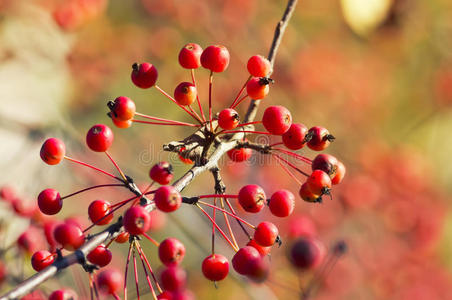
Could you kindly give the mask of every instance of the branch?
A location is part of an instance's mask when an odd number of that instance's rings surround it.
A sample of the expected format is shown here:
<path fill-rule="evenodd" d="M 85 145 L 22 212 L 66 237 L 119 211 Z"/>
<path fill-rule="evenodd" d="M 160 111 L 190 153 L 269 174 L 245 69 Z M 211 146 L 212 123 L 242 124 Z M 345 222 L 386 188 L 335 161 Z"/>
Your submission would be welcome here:
<path fill-rule="evenodd" d="M 0 297 L 0 300 L 17 299 L 25 295 L 47 280 L 52 277 L 58 272 L 76 263 L 84 264 L 86 255 L 98 246 L 98 245 L 114 238 L 124 230 L 122 226 L 122 220 L 120 217 L 117 222 L 98 234 L 91 236 L 86 243 L 73 253 L 58 259 L 55 263 L 30 277 L 18 285 L 12 290 Z M 195 165 L 172 185 L 180 192 L 193 181 L 192 180 L 205 171 L 210 171 L 215 169 L 220 158 L 228 151 L 236 147 L 239 141 L 245 137 L 246 133 L 236 133 L 236 134 L 228 136 L 220 143 L 215 143 L 213 150 L 209 156 L 207 162 L 202 165 Z M 269 60 L 273 68 L 276 55 L 289 20 L 292 15 L 298 0 L 289 0 L 282 18 L 277 24 L 271 47 L 268 56 Z M 248 108 L 244 121 L 244 123 L 252 122 L 255 118 L 260 101 L 252 100 Z M 150 211 L 156 208 L 153 204 L 145 207 Z"/>

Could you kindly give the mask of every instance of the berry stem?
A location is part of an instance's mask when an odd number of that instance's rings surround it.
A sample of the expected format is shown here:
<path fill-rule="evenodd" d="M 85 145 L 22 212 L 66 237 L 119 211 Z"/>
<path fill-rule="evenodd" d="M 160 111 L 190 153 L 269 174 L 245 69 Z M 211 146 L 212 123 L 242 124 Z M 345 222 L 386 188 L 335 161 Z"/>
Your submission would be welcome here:
<path fill-rule="evenodd" d="M 137 251 L 139 255 L 146 278 L 148 284 L 151 292 L 153 296 L 154 300 L 157 300 L 157 295 L 156 297 L 155 291 L 153 287 L 152 283 L 150 279 L 149 274 L 146 267 L 142 254 L 139 249 L 137 244 Z"/>
<path fill-rule="evenodd" d="M 97 185 L 86 188 L 72 193 L 65 196 L 61 197 L 61 200 L 63 200 L 67 198 L 71 197 L 80 193 L 90 190 L 103 187 L 121 186 L 124 186 L 124 184 L 104 184 L 100 185 Z"/>
<path fill-rule="evenodd" d="M 119 181 L 123 182 L 123 180 L 121 178 L 117 177 L 114 175 L 110 173 L 98 168 L 91 165 L 75 159 L 67 156 L 64 156 L 64 160 L 65 159 L 72 162 L 88 167 L 104 174 L 109 176 Z"/>
<path fill-rule="evenodd" d="M 115 299 L 116 300 L 121 300 L 121 299 L 118 295 L 117 293 L 113 293 L 112 295 Z M 126 298 L 124 299 L 126 300 Z"/>
<path fill-rule="evenodd" d="M 154 282 L 160 294 L 161 292 L 162 294 L 162 290 L 158 282 L 150 264 L 147 258 L 142 249 L 140 244 L 136 243 L 138 244 L 136 245 L 139 252 L 142 256 L 150 272 Z"/>
<path fill-rule="evenodd" d="M 237 102 L 232 108 L 234 109 L 248 97 L 248 94 L 244 96 L 238 101 Z"/>
<path fill-rule="evenodd" d="M 172 97 L 162 89 L 159 86 L 155 85 L 155 88 L 162 93 L 162 94 L 173 102 L 181 108 L 198 122 L 202 125 L 202 121 L 188 110 L 182 105 L 181 105 Z"/>
<path fill-rule="evenodd" d="M 253 122 L 243 123 L 239 124 L 236 128 L 242 127 L 255 124 L 259 124 L 263 122 L 261 121 L 255 121 Z"/>
<path fill-rule="evenodd" d="M 211 130 L 212 134 L 213 132 L 212 115 L 212 96 L 213 78 L 213 71 L 211 71 L 209 77 L 209 119 Z"/>
<path fill-rule="evenodd" d="M 283 145 L 283 142 L 278 142 L 276 143 L 270 144 L 269 147 L 278 146 L 279 145 Z"/>
<path fill-rule="evenodd" d="M 275 148 L 273 149 L 284 153 L 294 157 L 295 158 L 304 162 L 310 165 L 312 164 L 312 160 L 306 157 L 291 151 L 285 150 L 287 149 L 279 148 Z"/>
<path fill-rule="evenodd" d="M 190 126 L 199 126 L 199 125 L 173 120 L 163 118 L 155 117 L 140 113 L 137 112 L 134 114 L 140 117 L 152 120 L 162 122 L 160 123 L 164 124 L 168 123 L 175 124 Z M 140 122 L 137 120 L 132 120 L 132 121 L 136 122 Z M 159 122 L 158 124 L 160 124 Z"/>
<path fill-rule="evenodd" d="M 255 229 L 255 226 L 251 224 L 243 219 L 239 217 L 234 213 L 229 212 L 225 210 L 214 205 L 212 205 L 202 201 L 198 201 L 198 203 L 205 205 L 212 208 L 217 209 L 222 212 L 227 214 L 238 220 L 242 222 L 253 229 Z"/>
<path fill-rule="evenodd" d="M 203 122 L 204 122 L 205 124 L 206 120 L 201 104 L 198 93 L 196 97 L 196 98 Z M 196 89 L 197 89 L 195 77 L 194 69 L 191 69 L 191 72 L 192 82 Z"/>
<path fill-rule="evenodd" d="M 220 233 L 234 250 L 237 252 L 238 251 L 238 247 L 235 246 L 229 239 L 221 229 L 213 220 L 210 216 L 199 204 L 195 204 L 209 219 L 212 223 L 218 230 Z"/>
<path fill-rule="evenodd" d="M 150 241 L 157 247 L 159 247 L 160 244 L 154 239 L 150 236 L 144 232 L 143 235 L 145 237 Z"/>
<path fill-rule="evenodd" d="M 137 299 L 139 300 L 140 298 L 139 287 L 138 278 L 137 267 L 136 260 L 135 249 L 133 249 L 133 260 L 134 274 L 136 289 L 137 295 Z"/>
<path fill-rule="evenodd" d="M 119 166 L 116 162 L 108 152 L 109 151 L 105 151 L 105 153 L 112 163 L 117 170 L 120 174 L 124 181 L 125 182 L 127 182 L 127 179 L 125 175 Z"/>
<path fill-rule="evenodd" d="M 294 169 L 298 172 L 302 174 L 307 177 L 309 177 L 309 174 L 308 174 L 300 169 L 292 163 L 285 159 L 280 156 L 280 155 L 272 153 L 272 155 L 278 158 L 283 161 L 288 165 Z"/>
<path fill-rule="evenodd" d="M 247 84 L 252 77 L 251 75 L 250 75 L 243 85 L 233 102 L 230 107 L 231 108 L 235 107 L 234 105 L 241 95 L 245 89 L 247 85 Z"/>
<path fill-rule="evenodd" d="M 286 167 L 278 156 L 275 156 L 276 159 L 279 164 L 288 175 L 297 182 L 300 187 L 302 185 L 301 181 L 297 179 L 295 175 Z"/>
<path fill-rule="evenodd" d="M 152 125 L 159 125 L 176 126 L 184 126 L 195 127 L 199 127 L 202 125 L 192 124 L 178 124 L 172 123 L 154 122 L 145 121 L 133 119 L 131 121 L 135 123 L 138 123 Z"/>
<path fill-rule="evenodd" d="M 240 221 L 236 219 L 237 224 L 241 227 L 246 236 L 251 240 L 251 237 L 246 229 Z M 236 215 L 236 213 L 228 199 L 225 199 L 225 201 L 227 204 L 231 212 Z"/>
<path fill-rule="evenodd" d="M 215 227 L 212 223 L 212 234 L 211 249 L 213 255 L 215 252 Z M 216 204 L 217 198 L 214 198 L 213 217 L 213 222 L 217 221 L 216 220 Z"/>
<path fill-rule="evenodd" d="M 250 133 L 257 134 L 272 135 L 272 134 L 268 132 L 258 131 L 239 130 L 232 130 L 228 131 L 222 131 L 217 134 L 222 134 L 239 133 Z"/>
<path fill-rule="evenodd" d="M 228 215 L 223 211 L 223 215 L 230 235 L 233 243 L 238 249 L 238 244 L 236 240 L 229 221 Z M 223 198 L 220 198 L 220 201 L 221 207 L 224 211 L 225 208 L 224 206 L 224 202 Z"/>
<path fill-rule="evenodd" d="M 198 196 L 199 199 L 210 198 L 238 198 L 238 195 L 224 194 L 212 194 L 208 195 L 204 195 Z"/>
<path fill-rule="evenodd" d="M 129 246 L 128 254 L 126 262 L 125 270 L 124 281 L 124 290 L 123 288 L 124 294 L 124 300 L 127 300 L 127 277 L 129 264 L 131 256 L 131 254 L 133 247 L 133 243 L 131 242 Z"/>

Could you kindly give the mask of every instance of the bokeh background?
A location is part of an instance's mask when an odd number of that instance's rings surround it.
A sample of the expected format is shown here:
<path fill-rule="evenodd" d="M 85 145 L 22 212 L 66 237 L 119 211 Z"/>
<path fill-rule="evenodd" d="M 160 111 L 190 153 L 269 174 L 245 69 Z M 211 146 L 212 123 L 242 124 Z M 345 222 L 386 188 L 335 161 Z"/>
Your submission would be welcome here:
<path fill-rule="evenodd" d="M 333 198 L 320 205 L 307 203 L 297 198 L 296 211 L 289 219 L 279 220 L 265 212 L 247 218 L 255 223 L 266 218 L 279 223 L 283 240 L 290 240 L 299 222 L 312 223 L 319 238 L 328 246 L 341 238 L 347 242 L 350 250 L 321 281 L 313 299 L 452 299 L 452 216 L 451 211 L 452 143 L 449 135 L 452 127 L 452 2 L 447 0 L 420 1 L 412 0 L 356 0 L 326 1 L 304 0 L 298 4 L 277 56 L 273 76 L 275 83 L 262 105 L 280 104 L 289 108 L 296 121 L 311 126 L 326 126 L 338 139 L 325 151 L 341 159 L 348 167 L 344 183 L 333 190 Z M 84 144 L 85 132 L 95 123 L 112 124 L 106 114 L 106 102 L 120 95 L 133 98 L 140 112 L 162 117 L 186 121 L 188 117 L 154 90 L 139 90 L 130 82 L 131 63 L 149 61 L 159 69 L 159 85 L 171 93 L 178 83 L 189 79 L 189 73 L 178 65 L 177 55 L 181 47 L 190 41 L 201 45 L 224 44 L 231 52 L 231 63 L 227 71 L 214 78 L 214 106 L 216 110 L 228 105 L 247 77 L 246 61 L 253 54 L 267 55 L 275 26 L 286 4 L 283 0 L 164 0 L 0 0 L 0 185 L 13 187 L 16 192 L 15 210 L 21 212 L 34 209 L 36 195 L 44 188 L 53 187 L 66 194 L 94 183 L 104 183 L 104 179 L 91 172 L 66 163 L 53 167 L 43 164 L 38 155 L 42 140 L 53 136 L 64 139 L 70 155 L 111 169 L 104 156 L 89 151 Z M 272 251 L 272 271 L 266 284 L 256 284 L 234 275 L 215 287 L 202 277 L 200 265 L 210 248 L 210 227 L 194 208 L 188 207 L 168 216 L 156 216 L 155 237 L 161 240 L 171 235 L 186 243 L 187 255 L 183 265 L 189 272 L 189 288 L 201 299 L 297 299 L 300 293 L 299 282 L 305 284 L 313 274 L 298 274 L 285 259 L 286 243 Z M 126 130 L 114 128 L 115 142 L 111 152 L 128 174 L 140 182 L 148 183 L 148 172 L 153 163 L 163 159 L 174 163 L 177 177 L 190 167 L 179 162 L 177 158 L 161 151 L 161 144 L 186 137 L 192 131 L 182 128 L 163 128 L 137 124 Z M 299 188 L 276 163 L 255 155 L 250 162 L 238 164 L 224 159 L 222 166 L 228 191 L 234 193 L 245 183 L 261 184 L 269 194 L 282 187 L 297 192 Z M 1 204 L 1 242 L 4 250 L 15 243 L 19 234 L 28 228 L 28 219 L 17 216 L 6 202 Z M 128 194 L 103 190 L 72 199 L 57 218 L 80 216 L 82 222 L 88 222 L 85 209 L 94 198 L 121 199 Z M 61 285 L 72 286 L 83 297 L 87 293 L 77 285 L 87 281 L 78 266 L 41 287 L 44 295 Z M 26 253 L 15 249 L 1 254 L 2 268 L 20 270 L 19 278 L 33 273 Z M 210 193 L 213 189 L 212 179 L 207 175 L 199 178 L 184 192 L 188 195 Z M 206 100 L 208 71 L 200 70 L 197 74 L 202 99 Z M 126 246 L 117 244 L 114 264 L 122 268 Z M 146 244 L 147 252 L 158 267 L 155 247 Z M 15 283 L 6 278 L 0 288 L 4 292 Z M 231 258 L 232 252 L 220 244 L 220 249 Z M 307 149 L 304 154 L 314 157 Z"/>

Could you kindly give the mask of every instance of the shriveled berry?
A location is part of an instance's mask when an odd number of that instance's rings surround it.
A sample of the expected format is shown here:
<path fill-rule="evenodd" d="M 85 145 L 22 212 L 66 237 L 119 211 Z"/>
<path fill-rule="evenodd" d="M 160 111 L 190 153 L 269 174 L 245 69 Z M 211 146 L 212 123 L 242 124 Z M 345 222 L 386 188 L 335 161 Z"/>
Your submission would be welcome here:
<path fill-rule="evenodd" d="M 324 258 L 326 252 L 325 248 L 321 242 L 317 240 L 310 238 L 306 238 L 302 237 L 302 238 L 297 239 L 291 247 L 288 254 L 290 262 L 297 268 L 303 270 L 311 269 L 316 267 L 321 264 Z"/>
<path fill-rule="evenodd" d="M 322 195 L 324 194 L 328 194 L 329 190 L 330 189 L 332 184 L 331 179 L 328 174 L 321 170 L 314 170 L 309 177 L 308 177 L 306 182 L 309 188 L 314 194 L 318 194 Z"/>
<path fill-rule="evenodd" d="M 101 244 L 98 246 L 87 255 L 87 258 L 90 263 L 97 265 L 100 267 L 104 267 L 110 263 L 112 259 L 112 255 L 111 251 L 107 248 L 106 248 L 104 244 Z"/>
<path fill-rule="evenodd" d="M 112 145 L 114 137 L 113 133 L 109 127 L 103 124 L 97 124 L 92 127 L 88 132 L 86 138 L 86 142 L 88 146 L 92 151 L 99 152 L 103 152 L 107 151 L 110 146 Z"/>
<path fill-rule="evenodd" d="M 51 189 L 44 189 L 38 196 L 38 204 L 39 208 L 44 214 L 51 215 L 57 214 L 61 209 L 63 205 L 63 201 L 61 199 L 60 195 L 57 190 Z"/>
<path fill-rule="evenodd" d="M 42 270 L 53 263 L 55 259 L 54 258 L 54 257 L 49 251 L 45 250 L 41 250 L 34 253 L 31 258 L 31 263 L 34 270 L 38 272 Z"/>
<path fill-rule="evenodd" d="M 227 68 L 229 64 L 230 56 L 229 52 L 225 46 L 219 45 L 213 45 L 206 48 L 202 53 L 200 60 L 203 67 L 213 72 L 223 72 Z"/>
<path fill-rule="evenodd" d="M 252 77 L 248 82 L 246 87 L 247 93 L 250 98 L 255 100 L 259 100 L 265 98 L 269 92 L 269 85 L 270 81 L 267 78 L 263 77 L 262 78 L 258 77 Z"/>
<path fill-rule="evenodd" d="M 133 206 L 126 211 L 124 215 L 123 222 L 124 227 L 127 232 L 132 235 L 137 235 L 142 234 L 149 230 L 151 220 L 149 212 L 142 206 Z"/>
<path fill-rule="evenodd" d="M 256 185 L 246 185 L 240 189 L 238 195 L 238 199 L 239 203 L 246 212 L 256 213 L 263 209 L 265 202 L 266 198 L 264 190 L 260 186 Z"/>
<path fill-rule="evenodd" d="M 66 289 L 63 289 L 57 290 L 51 293 L 48 299 L 49 300 L 76 300 L 78 299 L 77 295 L 73 290 L 64 288 Z"/>
<path fill-rule="evenodd" d="M 173 178 L 173 169 L 172 165 L 167 162 L 162 161 L 156 164 L 152 167 L 149 173 L 150 178 L 160 184 L 163 185 L 170 183 Z"/>
<path fill-rule="evenodd" d="M 158 72 L 154 65 L 153 65 L 149 63 L 145 63 L 139 64 L 135 63 L 132 67 L 132 71 L 131 76 L 132 82 L 138 87 L 145 89 L 149 88 L 155 85 L 156 82 L 158 77 Z"/>
<path fill-rule="evenodd" d="M 250 74 L 251 75 L 255 77 L 266 77 L 272 70 L 272 68 L 269 60 L 264 57 L 260 55 L 255 55 L 251 57 L 250 57 L 247 63 L 247 68 Z"/>
<path fill-rule="evenodd" d="M 177 265 L 182 261 L 185 255 L 185 246 L 178 240 L 174 238 L 168 238 L 160 243 L 158 250 L 159 257 L 162 263 L 167 266 Z"/>
<path fill-rule="evenodd" d="M 307 202 L 321 202 L 321 194 L 316 194 L 311 191 L 307 183 L 306 182 L 302 184 L 299 191 L 299 194 L 302 199 Z"/>
<path fill-rule="evenodd" d="M 316 126 L 309 129 L 308 134 L 310 136 L 310 140 L 308 142 L 308 147 L 313 150 L 318 151 L 324 150 L 335 138 L 329 132 L 326 128 Z"/>
<path fill-rule="evenodd" d="M 172 267 L 167 267 L 160 275 L 161 283 L 164 289 L 170 291 L 174 291 L 183 289 L 185 285 L 187 276 L 185 271 L 184 270 L 180 268 L 175 266 L 170 266 Z"/>
<path fill-rule="evenodd" d="M 278 232 L 279 234 L 277 227 L 273 223 L 265 221 L 266 222 L 261 222 L 255 229 L 254 236 L 254 240 L 260 245 L 264 247 L 268 247 L 273 245 L 276 241 L 278 237 Z"/>
<path fill-rule="evenodd" d="M 234 109 L 230 108 L 226 108 L 219 113 L 218 118 L 218 123 L 221 128 L 226 130 L 230 130 L 236 128 L 240 121 L 240 119 L 239 115 Z"/>
<path fill-rule="evenodd" d="M 254 266 L 258 264 L 261 259 L 261 255 L 256 248 L 250 246 L 246 246 L 239 249 L 239 251 L 234 255 L 232 259 L 232 263 L 234 270 L 238 273 L 242 275 L 249 275 Z"/>
<path fill-rule="evenodd" d="M 120 290 L 123 286 L 123 273 L 116 269 L 108 269 L 100 272 L 97 277 L 97 283 L 99 288 L 102 292 L 110 294 L 114 294 Z"/>
<path fill-rule="evenodd" d="M 334 156 L 327 154 L 322 154 L 324 153 L 317 155 L 312 162 L 311 166 L 313 171 L 316 170 L 321 170 L 328 174 L 331 178 L 334 178 L 336 174 L 337 165 L 338 161 Z"/>
<path fill-rule="evenodd" d="M 78 249 L 84 243 L 85 237 L 80 227 L 70 222 L 65 222 L 55 227 L 54 233 L 54 237 L 57 242 L 62 245 L 62 247 L 68 250 L 72 251 Z"/>
<path fill-rule="evenodd" d="M 340 183 L 343 179 L 345 175 L 346 171 L 345 165 L 342 162 L 338 161 L 336 165 L 336 172 L 335 176 L 332 179 L 332 184 L 335 185 Z"/>
<path fill-rule="evenodd" d="M 252 154 L 252 149 L 248 148 L 242 148 L 238 149 L 234 148 L 228 151 L 227 150 L 227 154 L 230 159 L 235 162 L 242 162 L 247 160 L 251 158 Z"/>
<path fill-rule="evenodd" d="M 91 202 L 88 208 L 88 213 L 89 219 L 94 223 L 92 224 L 101 225 L 105 225 L 111 222 L 114 216 L 113 213 L 109 214 L 111 210 L 111 203 L 105 200 L 96 200 L 92 202 Z"/>
<path fill-rule="evenodd" d="M 195 69 L 200 67 L 201 66 L 201 62 L 200 60 L 203 50 L 200 45 L 199 45 L 195 43 L 188 43 L 180 50 L 178 58 L 179 62 L 179 63 L 183 68 L 190 69 Z"/>
<path fill-rule="evenodd" d="M 267 131 L 275 135 L 281 135 L 288 131 L 292 123 L 292 117 L 289 110 L 282 106 L 270 106 L 265 110 L 263 115 L 262 122 Z"/>
<path fill-rule="evenodd" d="M 164 212 L 172 212 L 178 209 L 182 203 L 182 199 L 178 191 L 172 186 L 163 186 L 156 190 L 156 192 L 154 198 L 155 203 L 158 209 Z"/>
<path fill-rule="evenodd" d="M 48 138 L 43 144 L 40 151 L 40 156 L 42 160 L 46 163 L 50 165 L 55 165 L 61 162 L 61 161 L 64 157 L 66 152 L 65 144 L 60 140 L 56 138 Z"/>
<path fill-rule="evenodd" d="M 229 263 L 226 257 L 220 254 L 212 254 L 204 259 L 202 265 L 202 272 L 206 278 L 212 281 L 220 281 L 224 279 L 228 275 L 229 269 Z"/>
<path fill-rule="evenodd" d="M 282 140 L 285 146 L 290 149 L 293 150 L 298 150 L 302 148 L 306 145 L 306 140 L 305 140 L 308 129 L 304 124 L 298 123 L 292 123 L 292 124 L 288 130 L 282 135 Z"/>
<path fill-rule="evenodd" d="M 113 116 L 116 120 L 123 121 L 128 121 L 132 119 L 133 118 L 136 111 L 136 107 L 134 102 L 129 98 L 124 96 L 120 96 L 115 99 L 114 102 L 109 102 L 108 105 L 111 110 L 112 114 L 112 118 Z"/>
<path fill-rule="evenodd" d="M 197 96 L 197 91 L 196 87 L 193 83 L 187 82 L 182 82 L 175 88 L 174 93 L 174 98 L 178 104 L 183 105 L 185 106 L 190 105 L 194 102 Z"/>
<path fill-rule="evenodd" d="M 278 217 L 287 217 L 293 212 L 295 203 L 295 197 L 292 192 L 282 189 L 275 192 L 271 197 L 268 205 L 272 214 Z"/>
<path fill-rule="evenodd" d="M 271 246 L 267 247 L 262 246 L 257 243 L 254 239 L 251 239 L 247 244 L 247 246 L 251 246 L 258 250 L 258 251 L 261 256 L 265 256 L 270 253 L 271 249 Z"/>

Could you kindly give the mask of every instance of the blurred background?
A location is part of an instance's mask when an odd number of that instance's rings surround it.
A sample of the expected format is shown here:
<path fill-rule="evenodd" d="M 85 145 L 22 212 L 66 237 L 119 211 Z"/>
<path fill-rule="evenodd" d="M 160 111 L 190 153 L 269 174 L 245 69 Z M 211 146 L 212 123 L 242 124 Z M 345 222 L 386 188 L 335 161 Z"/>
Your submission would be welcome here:
<path fill-rule="evenodd" d="M 452 226 L 451 195 L 452 166 L 450 162 L 452 118 L 452 2 L 447 0 L 357 0 L 327 1 L 303 0 L 298 4 L 276 59 L 273 76 L 275 83 L 261 106 L 280 104 L 290 109 L 295 121 L 311 126 L 325 126 L 338 139 L 325 151 L 341 159 L 347 167 L 346 178 L 321 205 L 304 202 L 297 197 L 295 214 L 280 221 L 266 212 L 246 217 L 254 223 L 267 219 L 279 224 L 283 241 L 295 236 L 299 224 L 310 223 L 317 236 L 328 246 L 341 238 L 347 242 L 349 251 L 321 281 L 313 299 L 452 299 Z M 182 164 L 174 156 L 161 151 L 162 144 L 187 137 L 191 129 L 136 124 L 128 129 L 117 129 L 106 115 L 106 102 L 122 94 L 135 100 L 138 112 L 187 122 L 187 116 L 154 89 L 140 90 L 129 81 L 133 62 L 152 62 L 159 71 L 158 84 L 171 94 L 177 83 L 189 80 L 189 72 L 178 65 L 177 56 L 181 47 L 190 41 L 205 46 L 223 43 L 231 52 L 231 62 L 227 71 L 214 77 L 214 111 L 229 104 L 248 76 L 245 62 L 254 54 L 266 55 L 286 2 L 281 0 L 164 0 L 0 0 L 0 182 L 3 192 L 14 192 L 16 201 L 1 203 L 1 255 L 0 276 L 15 265 L 23 269 L 17 276 L 32 275 L 28 254 L 21 250 L 12 254 L 4 251 L 27 229 L 29 220 L 19 215 L 30 215 L 40 190 L 51 187 L 65 194 L 106 180 L 88 170 L 64 163 L 57 166 L 44 165 L 38 155 L 43 139 L 57 136 L 65 141 L 68 155 L 111 169 L 105 156 L 88 151 L 84 143 L 85 132 L 94 124 L 105 123 L 114 129 L 115 142 L 110 152 L 126 172 L 139 182 L 147 183 L 149 167 L 160 160 L 170 160 L 175 166 L 176 178 L 191 166 Z M 155 236 L 159 241 L 171 235 L 186 243 L 187 255 L 183 265 L 189 271 L 189 288 L 201 299 L 299 299 L 299 281 L 304 285 L 313 274 L 298 274 L 285 259 L 287 242 L 272 251 L 270 276 L 266 283 L 256 284 L 234 275 L 219 284 L 219 289 L 203 278 L 200 268 L 202 259 L 210 253 L 210 227 L 194 208 L 186 207 L 173 214 L 156 216 Z M 282 187 L 297 193 L 299 187 L 272 161 L 262 160 L 257 153 L 248 163 L 232 163 L 225 158 L 222 167 L 228 192 L 234 193 L 245 183 L 261 184 L 268 195 Z M 57 218 L 80 216 L 82 222 L 88 222 L 85 209 L 94 198 L 124 199 L 128 193 L 104 190 L 71 199 Z M 41 287 L 44 295 L 61 285 L 77 287 L 80 281 L 87 282 L 78 266 Z M 213 191 L 212 178 L 207 174 L 199 178 L 185 191 L 184 195 L 207 194 Z M 199 82 L 201 99 L 206 101 L 208 72 L 200 69 L 196 75 Z M 145 244 L 147 252 L 158 268 L 155 246 Z M 5 279 L 0 289 L 4 292 L 15 283 Z M 114 264 L 123 268 L 123 255 L 117 255 Z M 233 252 L 220 244 L 219 249 L 230 258 Z M 125 252 L 128 246 L 116 245 L 112 251 Z M 306 150 L 304 154 L 312 159 L 316 154 Z M 238 111 L 244 114 L 246 103 Z"/>

